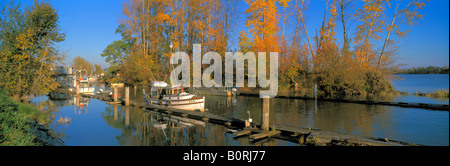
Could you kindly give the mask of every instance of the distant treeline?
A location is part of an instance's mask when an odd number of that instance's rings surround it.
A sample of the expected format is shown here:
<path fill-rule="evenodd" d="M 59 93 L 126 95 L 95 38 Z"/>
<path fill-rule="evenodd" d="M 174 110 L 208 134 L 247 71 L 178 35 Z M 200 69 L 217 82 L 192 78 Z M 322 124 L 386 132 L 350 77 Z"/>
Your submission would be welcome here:
<path fill-rule="evenodd" d="M 420 67 L 416 68 L 414 67 L 410 69 L 401 69 L 394 71 L 394 74 L 449 74 L 449 68 L 448 66 L 440 67 L 431 66 L 427 67 Z"/>

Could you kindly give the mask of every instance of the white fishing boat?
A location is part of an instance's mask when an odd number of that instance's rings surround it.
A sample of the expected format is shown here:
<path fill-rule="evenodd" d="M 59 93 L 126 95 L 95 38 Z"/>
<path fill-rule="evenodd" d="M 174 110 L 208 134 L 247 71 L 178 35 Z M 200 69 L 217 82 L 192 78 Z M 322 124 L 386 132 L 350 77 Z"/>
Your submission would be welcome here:
<path fill-rule="evenodd" d="M 190 110 L 195 110 L 204 111 L 205 96 L 198 96 L 194 94 L 190 94 L 186 87 L 176 86 L 169 87 L 167 83 L 160 81 L 153 81 L 152 83 L 151 90 L 150 94 L 145 93 L 145 89 L 143 89 L 144 99 L 147 104 L 152 105 L 156 105 L 179 109 Z"/>
<path fill-rule="evenodd" d="M 74 74 L 70 80 L 71 80 L 71 83 L 67 85 L 71 88 L 68 88 L 69 91 L 76 92 L 77 86 L 79 86 L 78 92 L 81 93 L 94 94 L 95 88 L 93 84 L 89 81 L 90 78 L 85 75 L 87 75 L 87 71 L 85 70 L 75 70 Z"/>
<path fill-rule="evenodd" d="M 93 94 L 95 90 L 96 89 L 92 86 L 94 85 L 92 84 L 86 79 L 80 79 L 78 83 L 79 83 L 79 93 L 84 93 Z"/>

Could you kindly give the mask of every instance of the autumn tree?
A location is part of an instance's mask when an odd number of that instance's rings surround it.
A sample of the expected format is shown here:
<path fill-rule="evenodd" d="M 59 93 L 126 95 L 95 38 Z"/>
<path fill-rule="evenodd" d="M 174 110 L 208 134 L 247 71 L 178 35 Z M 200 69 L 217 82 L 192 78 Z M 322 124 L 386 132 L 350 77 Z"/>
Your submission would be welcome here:
<path fill-rule="evenodd" d="M 351 44 L 349 36 L 348 31 L 350 28 L 355 19 L 352 15 L 351 11 L 353 10 L 354 5 L 354 1 L 350 0 L 340 0 L 337 2 L 338 14 L 337 19 L 341 22 L 343 35 L 343 43 L 341 51 L 346 61 L 350 61 L 351 55 L 350 50 Z"/>
<path fill-rule="evenodd" d="M 335 30 L 336 26 L 337 8 L 336 6 L 337 0 L 333 0 L 331 3 L 329 2 L 326 3 L 325 12 L 323 21 L 319 36 L 315 36 L 316 46 L 316 55 L 314 61 L 314 71 L 317 76 L 317 81 L 319 85 L 319 89 L 327 94 L 331 94 L 335 93 L 340 90 L 339 82 L 340 83 L 346 80 L 341 79 L 345 74 L 341 65 L 342 63 L 342 58 L 339 51 L 339 48 L 336 42 L 336 34 Z M 329 11 L 329 15 L 328 20 L 326 19 L 327 15 L 327 11 Z M 330 5 L 327 4 L 330 3 Z"/>
<path fill-rule="evenodd" d="M 307 30 L 306 25 L 304 19 L 304 12 L 307 8 L 308 5 L 306 1 L 305 3 L 305 0 L 301 0 L 300 4 L 298 1 L 300 0 L 295 0 L 295 8 L 297 12 L 297 19 L 298 20 L 300 20 L 303 26 L 304 33 L 306 36 L 308 42 L 309 50 L 310 54 L 311 52 L 311 58 L 313 62 L 315 58 L 314 53 L 310 39 L 309 34 Z M 296 28 L 296 34 L 298 31 L 298 26 Z M 298 21 L 297 21 L 297 25 L 299 24 Z M 294 40 L 294 44 L 295 42 L 297 40 Z M 294 35 L 295 37 L 298 35 Z"/>
<path fill-rule="evenodd" d="M 125 36 L 121 41 L 117 41 L 108 46 L 103 55 L 108 60 L 120 60 L 117 58 L 112 58 L 122 55 L 120 61 L 124 62 L 121 68 L 116 70 L 123 75 L 122 81 L 132 84 L 141 84 L 145 85 L 155 80 L 161 80 L 166 79 L 170 71 L 169 58 L 172 53 L 179 51 L 187 52 L 192 59 L 193 44 L 201 44 L 204 51 L 216 51 L 223 55 L 227 48 L 229 35 L 232 30 L 231 24 L 231 20 L 236 14 L 233 8 L 237 5 L 237 0 L 193 0 L 189 1 L 175 0 L 131 0 L 123 3 L 123 16 L 121 22 L 123 33 L 127 35 L 133 42 L 127 50 L 127 52 L 121 51 Z M 119 52 L 123 54 L 115 54 Z"/>
<path fill-rule="evenodd" d="M 243 53 L 244 54 L 250 51 L 251 51 L 251 46 L 252 42 L 250 38 L 248 37 L 247 33 L 243 30 L 242 30 L 239 35 L 239 51 Z"/>
<path fill-rule="evenodd" d="M 168 7 L 168 1 L 160 0 L 146 0 L 142 1 L 132 0 L 124 3 L 123 8 L 123 18 L 121 22 L 124 26 L 124 33 L 129 34 L 130 38 L 134 40 L 134 44 L 132 45 L 125 65 L 122 71 L 124 79 L 122 80 L 132 84 L 149 84 L 153 81 L 159 79 L 162 73 L 168 70 L 166 63 L 168 58 L 162 58 L 163 54 L 168 53 L 170 42 L 166 39 L 168 35 L 164 35 L 166 30 L 165 26 L 169 19 L 169 15 L 165 13 Z"/>
<path fill-rule="evenodd" d="M 278 24 L 279 18 L 279 14 L 277 14 L 277 8 L 276 3 L 278 2 L 284 7 L 286 7 L 288 1 L 284 0 L 244 0 L 249 4 L 249 8 L 244 12 L 250 14 L 247 21 L 246 25 L 249 29 L 250 34 L 253 38 L 252 50 L 256 52 L 278 52 L 280 49 L 279 39 L 276 35 L 279 30 Z"/>
<path fill-rule="evenodd" d="M 94 72 L 94 67 L 90 62 L 79 56 L 78 56 L 74 58 L 73 57 L 71 65 L 74 69 L 75 70 L 82 70 L 86 72 L 86 74 L 90 75 L 91 74 Z"/>
<path fill-rule="evenodd" d="M 409 30 L 400 31 L 400 25 L 412 25 L 416 24 L 418 19 L 423 19 L 423 15 L 419 13 L 422 8 L 427 4 L 422 0 L 414 0 L 407 2 L 402 1 L 404 0 L 393 0 L 389 6 L 394 12 L 390 20 L 390 23 L 385 26 L 387 32 L 381 52 L 379 56 L 376 68 L 379 69 L 382 64 L 382 61 L 388 62 L 390 59 L 390 57 L 386 57 L 385 51 L 389 46 L 393 46 L 394 42 L 391 37 L 391 33 L 396 34 L 400 38 L 404 38 L 408 34 Z"/>
<path fill-rule="evenodd" d="M 382 18 L 386 9 L 386 5 L 387 5 L 386 1 L 382 0 L 363 0 L 364 4 L 361 9 L 358 9 L 357 14 L 360 15 L 360 20 L 362 24 L 357 26 L 357 31 L 354 38 L 354 44 L 361 44 L 355 48 L 355 56 L 358 62 L 361 69 L 372 69 L 372 64 L 375 58 L 375 52 L 372 52 L 372 46 L 370 42 L 371 39 L 379 40 L 380 38 L 379 33 L 381 33 L 383 29 L 384 20 Z"/>
<path fill-rule="evenodd" d="M 62 61 L 63 55 L 55 46 L 55 44 L 64 40 L 65 34 L 61 32 L 58 23 L 58 15 L 55 9 L 49 2 L 36 0 L 32 5 L 23 9 L 12 1 L 7 4 L 2 2 L 2 8 L 0 16 L 0 85 L 12 95 L 17 100 L 28 101 L 28 95 L 33 94 L 38 95 L 45 94 L 55 89 L 58 85 L 55 80 L 51 78 L 53 73 L 52 68 L 57 63 Z"/>

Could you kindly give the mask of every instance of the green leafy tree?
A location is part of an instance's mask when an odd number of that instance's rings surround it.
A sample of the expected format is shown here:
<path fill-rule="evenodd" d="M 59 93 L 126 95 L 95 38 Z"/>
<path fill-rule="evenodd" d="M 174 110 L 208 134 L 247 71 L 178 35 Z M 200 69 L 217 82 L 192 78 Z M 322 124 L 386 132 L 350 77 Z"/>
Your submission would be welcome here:
<path fill-rule="evenodd" d="M 95 69 L 94 74 L 100 74 L 104 73 L 103 68 L 102 70 L 101 65 L 95 64 L 94 65 Z"/>
<path fill-rule="evenodd" d="M 135 40 L 130 37 L 132 36 L 124 31 L 125 25 L 121 24 L 116 29 L 116 34 L 121 34 L 122 38 L 121 40 L 114 41 L 114 42 L 110 44 L 104 49 L 102 54 L 100 55 L 105 58 L 105 61 L 109 63 L 110 67 L 105 69 L 105 75 L 107 79 L 105 80 L 108 82 L 116 82 L 116 77 L 119 72 L 124 66 L 126 62 L 131 50 L 131 46 L 135 43 Z"/>
<path fill-rule="evenodd" d="M 55 89 L 58 85 L 55 80 L 51 78 L 53 73 L 51 69 L 55 64 L 63 59 L 63 54 L 54 46 L 57 43 L 65 40 L 65 33 L 60 32 L 60 28 L 58 24 L 58 15 L 56 11 L 49 2 L 35 0 L 33 4 L 23 9 L 13 1 L 10 1 L 8 5 L 2 5 L 0 17 L 0 85 L 16 100 L 28 101 L 28 95 L 33 94 L 38 95 L 47 93 Z"/>

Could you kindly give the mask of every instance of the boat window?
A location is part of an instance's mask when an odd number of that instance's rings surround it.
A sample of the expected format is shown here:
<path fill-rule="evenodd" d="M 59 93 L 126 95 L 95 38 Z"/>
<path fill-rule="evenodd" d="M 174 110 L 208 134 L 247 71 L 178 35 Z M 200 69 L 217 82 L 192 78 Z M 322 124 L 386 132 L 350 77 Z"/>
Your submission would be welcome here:
<path fill-rule="evenodd" d="M 151 96 L 157 96 L 158 92 L 156 91 L 151 91 Z"/>
<path fill-rule="evenodd" d="M 167 95 L 166 91 L 167 90 L 161 90 L 161 96 L 165 95 L 166 93 Z"/>

